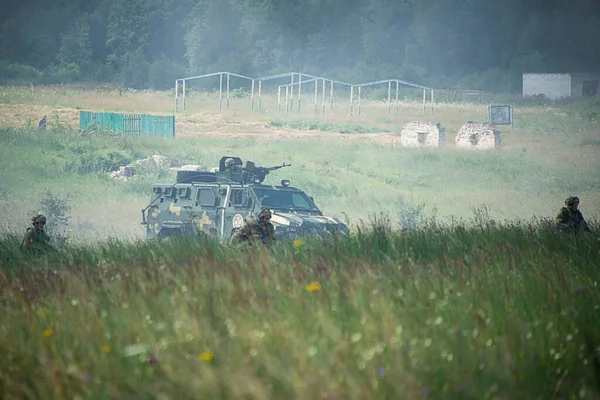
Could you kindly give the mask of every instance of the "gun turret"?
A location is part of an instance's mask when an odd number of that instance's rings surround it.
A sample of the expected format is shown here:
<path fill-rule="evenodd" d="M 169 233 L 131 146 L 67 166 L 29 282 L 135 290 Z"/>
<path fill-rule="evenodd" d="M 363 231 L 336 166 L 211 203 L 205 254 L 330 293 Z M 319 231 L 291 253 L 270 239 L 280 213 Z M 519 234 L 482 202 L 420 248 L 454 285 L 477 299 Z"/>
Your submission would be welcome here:
<path fill-rule="evenodd" d="M 256 167 L 254 163 L 255 162 L 247 161 L 245 169 L 247 173 L 247 178 L 249 182 L 256 183 L 262 183 L 267 175 L 272 171 L 285 167 L 291 166 L 291 164 L 287 164 L 283 163 L 282 165 L 270 167 Z"/>

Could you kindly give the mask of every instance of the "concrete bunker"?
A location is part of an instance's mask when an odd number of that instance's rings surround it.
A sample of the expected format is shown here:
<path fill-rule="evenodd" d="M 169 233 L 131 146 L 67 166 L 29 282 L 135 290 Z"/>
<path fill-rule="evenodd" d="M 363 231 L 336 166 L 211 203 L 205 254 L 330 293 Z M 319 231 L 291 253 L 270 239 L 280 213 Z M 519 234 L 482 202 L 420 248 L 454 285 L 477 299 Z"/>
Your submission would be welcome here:
<path fill-rule="evenodd" d="M 439 147 L 445 145 L 445 129 L 439 123 L 414 121 L 406 124 L 401 131 L 400 140 L 401 146 L 406 147 Z"/>
<path fill-rule="evenodd" d="M 455 144 L 457 148 L 462 148 L 480 150 L 492 150 L 501 146 L 501 142 L 500 131 L 493 125 L 487 122 L 477 122 L 469 121 L 463 125 L 458 132 L 455 139 Z"/>

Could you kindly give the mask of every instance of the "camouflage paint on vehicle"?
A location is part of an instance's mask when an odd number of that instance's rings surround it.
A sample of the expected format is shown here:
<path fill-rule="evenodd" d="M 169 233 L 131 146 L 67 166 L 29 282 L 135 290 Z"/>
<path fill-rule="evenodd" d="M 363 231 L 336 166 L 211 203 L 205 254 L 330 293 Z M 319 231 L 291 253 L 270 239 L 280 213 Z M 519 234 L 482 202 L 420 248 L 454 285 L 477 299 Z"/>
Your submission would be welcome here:
<path fill-rule="evenodd" d="M 142 210 L 142 222 L 146 227 L 147 239 L 151 240 L 180 234 L 207 235 L 223 242 L 227 241 L 234 229 L 241 227 L 245 218 L 251 215 L 257 217 L 263 207 L 269 209 L 272 214 L 271 221 L 275 228 L 275 234 L 278 239 L 315 235 L 321 236 L 348 232 L 348 227 L 339 219 L 323 215 L 312 199 L 301 190 L 290 186 L 288 180 L 282 180 L 280 185 L 271 185 L 263 184 L 265 177 L 273 170 L 289 166 L 285 164 L 271 168 L 257 167 L 251 162 L 247 162 L 246 167 L 241 167 L 243 161 L 236 157 L 225 156 L 220 160 L 219 170 L 212 175 L 205 171 L 198 171 L 198 182 L 192 177 L 186 177 L 186 183 L 164 184 L 154 184 L 152 197 L 147 207 Z M 232 157 L 240 168 L 232 170 L 226 168 L 224 161 Z"/>

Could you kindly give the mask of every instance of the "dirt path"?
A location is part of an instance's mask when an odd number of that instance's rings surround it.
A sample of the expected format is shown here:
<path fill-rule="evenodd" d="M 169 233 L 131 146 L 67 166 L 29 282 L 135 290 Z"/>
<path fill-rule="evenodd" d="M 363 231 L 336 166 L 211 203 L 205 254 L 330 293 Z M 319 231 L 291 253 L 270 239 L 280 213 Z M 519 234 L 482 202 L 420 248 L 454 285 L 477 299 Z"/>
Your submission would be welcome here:
<path fill-rule="evenodd" d="M 338 132 L 328 132 L 313 130 L 298 130 L 287 127 L 274 127 L 265 122 L 257 121 L 231 121 L 218 114 L 199 113 L 190 115 L 176 116 L 176 138 L 182 138 L 223 137 L 229 139 L 251 139 L 268 141 L 299 140 L 312 140 L 369 141 L 392 146 L 399 145 L 399 136 L 386 133 L 352 134 L 342 134 Z M 79 127 L 79 110 L 72 108 L 62 108 L 47 106 L 2 105 L 0 109 L 0 128 L 16 127 L 37 126 L 39 119 L 46 114 L 49 126 L 60 124 L 76 129 Z"/>

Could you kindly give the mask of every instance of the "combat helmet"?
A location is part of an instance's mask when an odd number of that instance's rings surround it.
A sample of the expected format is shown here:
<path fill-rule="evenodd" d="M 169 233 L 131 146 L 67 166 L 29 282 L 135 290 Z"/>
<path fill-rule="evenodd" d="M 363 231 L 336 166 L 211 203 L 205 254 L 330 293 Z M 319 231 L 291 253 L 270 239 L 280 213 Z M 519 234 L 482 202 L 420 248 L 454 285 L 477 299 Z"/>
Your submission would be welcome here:
<path fill-rule="evenodd" d="M 248 215 L 244 220 L 244 225 L 252 226 L 253 225 L 257 223 L 256 218 L 252 215 Z"/>
<path fill-rule="evenodd" d="M 39 214 L 33 217 L 32 216 L 32 220 L 33 224 L 40 223 L 46 223 L 46 218 L 44 215 L 40 214 Z"/>
<path fill-rule="evenodd" d="M 262 209 L 258 216 L 260 221 L 263 217 L 267 217 L 271 218 L 271 212 L 270 210 L 265 208 L 266 209 Z"/>
<path fill-rule="evenodd" d="M 576 196 L 569 196 L 565 201 L 565 205 L 569 207 L 575 203 L 579 203 L 579 198 Z"/>
<path fill-rule="evenodd" d="M 227 158 L 224 163 L 225 167 L 227 168 L 233 165 L 235 165 L 235 160 L 232 158 Z"/>

